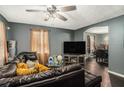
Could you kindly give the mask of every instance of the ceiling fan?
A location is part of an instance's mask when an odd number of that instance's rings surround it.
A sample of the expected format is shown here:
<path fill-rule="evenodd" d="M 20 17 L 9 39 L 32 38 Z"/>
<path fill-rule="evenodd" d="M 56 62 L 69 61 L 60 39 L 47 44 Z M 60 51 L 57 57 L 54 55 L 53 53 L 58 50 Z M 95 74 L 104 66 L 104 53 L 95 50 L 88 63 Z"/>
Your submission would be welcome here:
<path fill-rule="evenodd" d="M 76 10 L 76 6 L 72 5 L 70 6 L 66 6 L 59 8 L 56 7 L 58 6 L 52 5 L 48 7 L 46 7 L 46 10 L 30 9 L 26 9 L 27 12 L 41 12 L 46 13 L 46 19 L 45 17 L 44 21 L 47 21 L 51 18 L 57 18 L 63 21 L 67 21 L 68 19 L 59 13 L 62 12 L 67 12 Z"/>

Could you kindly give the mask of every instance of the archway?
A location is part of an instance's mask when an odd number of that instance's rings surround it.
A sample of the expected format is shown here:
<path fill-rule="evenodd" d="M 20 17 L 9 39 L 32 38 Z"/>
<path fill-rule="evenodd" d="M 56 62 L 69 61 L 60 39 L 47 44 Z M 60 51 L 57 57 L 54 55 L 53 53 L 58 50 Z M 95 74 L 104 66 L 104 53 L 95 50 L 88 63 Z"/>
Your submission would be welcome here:
<path fill-rule="evenodd" d="M 96 61 L 101 62 L 109 63 L 108 62 L 108 53 L 109 39 L 108 41 L 109 37 L 108 39 L 109 35 L 109 31 L 108 26 L 103 26 L 99 27 L 94 27 L 87 29 L 84 33 L 83 40 L 86 41 L 86 56 L 88 57 L 92 57 L 96 58 Z M 97 59 L 98 56 L 98 61 Z"/>

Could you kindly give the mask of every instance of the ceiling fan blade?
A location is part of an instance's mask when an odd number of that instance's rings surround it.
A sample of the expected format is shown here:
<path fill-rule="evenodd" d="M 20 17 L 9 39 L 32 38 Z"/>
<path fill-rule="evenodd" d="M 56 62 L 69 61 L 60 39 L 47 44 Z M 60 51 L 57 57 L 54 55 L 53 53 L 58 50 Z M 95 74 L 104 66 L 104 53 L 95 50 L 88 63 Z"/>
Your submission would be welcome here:
<path fill-rule="evenodd" d="M 56 14 L 57 18 L 61 19 L 59 20 L 67 21 L 67 17 L 66 19 L 64 16 L 57 13 Z"/>
<path fill-rule="evenodd" d="M 38 10 L 30 9 L 25 10 L 28 12 L 46 12 L 43 10 Z"/>
<path fill-rule="evenodd" d="M 57 9 L 55 5 L 52 5 L 52 8 L 56 10 Z"/>
<path fill-rule="evenodd" d="M 74 6 L 66 6 L 61 8 L 62 13 L 63 12 L 66 12 L 76 10 L 76 6 L 72 5 Z"/>

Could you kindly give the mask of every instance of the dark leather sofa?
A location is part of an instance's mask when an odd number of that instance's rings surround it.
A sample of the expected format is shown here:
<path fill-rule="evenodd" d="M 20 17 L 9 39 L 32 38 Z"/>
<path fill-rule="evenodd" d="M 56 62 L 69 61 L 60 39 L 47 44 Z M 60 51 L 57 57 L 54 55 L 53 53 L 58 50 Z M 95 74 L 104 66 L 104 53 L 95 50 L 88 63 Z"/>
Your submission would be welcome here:
<path fill-rule="evenodd" d="M 14 62 L 11 62 L 2 67 L 0 67 L 0 86 L 3 87 L 96 87 L 100 86 L 101 80 L 101 76 L 96 76 L 92 74 L 84 69 L 82 67 L 80 64 L 75 64 L 65 65 L 55 69 L 51 69 L 51 70 L 45 72 L 41 72 L 36 74 L 27 75 L 23 76 L 17 76 L 16 73 L 16 62 L 12 61 Z M 37 59 L 36 54 L 35 52 L 23 52 L 18 55 L 17 56 L 14 60 L 21 59 L 21 58 L 25 58 L 26 60 L 30 59 L 31 60 L 35 60 Z"/>
<path fill-rule="evenodd" d="M 81 67 L 82 66 L 78 64 L 74 64 L 65 66 L 58 68 L 55 70 L 50 70 L 46 72 L 43 72 L 35 74 L 22 76 L 16 76 L 14 72 L 15 68 L 14 63 L 10 64 L 7 65 L 3 67 L 5 68 L 0 68 L 0 69 L 4 69 L 0 71 L 1 75 L 2 74 L 0 78 L 0 86 L 3 87 L 85 87 L 83 86 L 89 87 L 100 86 L 101 81 L 101 77 L 99 76 L 92 75 L 91 73 L 86 74 L 87 72 Z M 12 65 L 13 67 L 13 68 L 11 67 Z M 85 71 L 85 76 L 84 74 Z M 5 74 L 3 73 L 7 73 Z M 1 72 L 2 71 L 4 72 Z M 7 74 L 8 73 L 8 76 Z"/>
<path fill-rule="evenodd" d="M 102 77 L 101 76 L 97 76 L 85 70 L 85 87 L 100 87 L 101 85 Z"/>

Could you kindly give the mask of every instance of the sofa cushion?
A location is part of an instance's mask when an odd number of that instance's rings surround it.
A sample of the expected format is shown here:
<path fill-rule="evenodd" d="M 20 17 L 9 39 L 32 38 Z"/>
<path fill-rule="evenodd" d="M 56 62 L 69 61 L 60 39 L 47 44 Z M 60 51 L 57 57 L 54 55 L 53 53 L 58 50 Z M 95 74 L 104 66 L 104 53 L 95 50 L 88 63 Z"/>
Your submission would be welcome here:
<path fill-rule="evenodd" d="M 1 67 L 0 68 L 0 78 L 3 78 L 12 77 L 16 75 L 16 63 L 11 63 L 6 65 L 5 65 Z"/>
<path fill-rule="evenodd" d="M 11 78 L 1 78 L 0 81 L 0 87 L 8 87 L 10 83 Z"/>
<path fill-rule="evenodd" d="M 22 76 L 18 76 L 11 78 L 11 80 L 9 82 L 9 86 L 18 86 L 31 83 L 34 82 L 39 81 L 53 77 L 54 77 L 54 75 L 52 71 L 45 71 L 47 72 L 42 72 L 35 74 L 28 75 Z"/>
<path fill-rule="evenodd" d="M 55 75 L 58 75 L 66 73 L 77 70 L 81 69 L 83 67 L 79 64 L 71 64 L 69 65 L 62 66 L 60 67 L 55 69 Z"/>
<path fill-rule="evenodd" d="M 37 57 L 37 53 L 35 52 L 23 52 L 19 53 L 16 57 L 15 60 L 18 59 L 25 59 L 25 61 L 29 60 L 33 61 L 39 59 Z"/>

